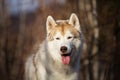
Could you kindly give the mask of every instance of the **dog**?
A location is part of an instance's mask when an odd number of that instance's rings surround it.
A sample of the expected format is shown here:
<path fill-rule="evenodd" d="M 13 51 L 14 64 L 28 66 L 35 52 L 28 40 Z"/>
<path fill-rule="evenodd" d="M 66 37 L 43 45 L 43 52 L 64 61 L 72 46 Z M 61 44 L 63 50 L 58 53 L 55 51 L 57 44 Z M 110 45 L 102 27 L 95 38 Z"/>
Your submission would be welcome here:
<path fill-rule="evenodd" d="M 80 54 L 82 51 L 84 41 L 83 40 L 83 36 L 80 25 L 79 20 L 76 14 L 74 13 L 73 12 L 68 20 L 57 20 L 55 21 L 52 16 L 48 16 L 47 18 L 46 25 L 46 34 L 47 32 L 46 38 L 40 45 L 38 51 L 34 54 L 28 58 L 25 64 L 25 80 L 78 80 L 78 75 L 80 64 Z"/>

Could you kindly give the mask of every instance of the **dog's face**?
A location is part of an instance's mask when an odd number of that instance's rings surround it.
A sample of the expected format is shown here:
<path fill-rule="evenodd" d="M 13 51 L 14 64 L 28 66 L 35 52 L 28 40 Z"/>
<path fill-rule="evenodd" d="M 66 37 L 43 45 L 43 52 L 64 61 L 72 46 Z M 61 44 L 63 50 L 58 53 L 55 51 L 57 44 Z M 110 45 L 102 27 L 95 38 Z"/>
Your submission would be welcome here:
<path fill-rule="evenodd" d="M 69 20 L 59 20 L 55 22 L 53 18 L 50 16 L 48 16 L 46 24 L 47 28 L 47 33 L 48 47 L 49 45 L 51 55 L 54 56 L 55 59 L 58 59 L 62 61 L 64 65 L 65 64 L 69 64 L 70 63 L 71 55 L 75 54 L 74 51 L 78 50 L 79 46 L 80 48 L 81 41 L 80 34 L 81 36 L 81 31 L 79 21 L 76 15 L 74 14 L 72 14 Z"/>

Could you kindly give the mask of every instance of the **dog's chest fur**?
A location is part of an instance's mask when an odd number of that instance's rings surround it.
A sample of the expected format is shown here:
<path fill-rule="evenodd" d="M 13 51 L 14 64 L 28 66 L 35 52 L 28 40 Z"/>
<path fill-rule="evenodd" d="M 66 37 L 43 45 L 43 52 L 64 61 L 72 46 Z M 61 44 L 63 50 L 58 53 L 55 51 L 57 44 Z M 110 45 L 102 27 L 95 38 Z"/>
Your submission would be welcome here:
<path fill-rule="evenodd" d="M 51 58 L 51 55 L 46 51 L 48 51 L 46 46 L 47 46 L 46 42 L 43 42 L 43 43 L 40 48 L 40 52 L 39 50 L 35 56 L 35 61 L 36 65 L 35 68 L 40 68 L 36 66 L 39 66 L 40 63 L 44 68 L 46 72 L 45 77 L 46 75 L 46 80 L 77 80 L 77 75 L 74 68 L 76 67 L 72 65 L 73 66 L 69 65 L 65 65 L 62 63 L 55 61 Z"/>
<path fill-rule="evenodd" d="M 55 67 L 52 67 L 54 70 L 52 70 L 50 69 L 48 70 L 49 72 L 47 72 L 47 80 L 78 80 L 76 79 L 77 77 L 76 73 L 71 71 L 70 69 L 68 70 L 69 69 L 64 67 L 62 69 L 54 69 Z M 50 71 L 49 70 L 50 70 Z"/>

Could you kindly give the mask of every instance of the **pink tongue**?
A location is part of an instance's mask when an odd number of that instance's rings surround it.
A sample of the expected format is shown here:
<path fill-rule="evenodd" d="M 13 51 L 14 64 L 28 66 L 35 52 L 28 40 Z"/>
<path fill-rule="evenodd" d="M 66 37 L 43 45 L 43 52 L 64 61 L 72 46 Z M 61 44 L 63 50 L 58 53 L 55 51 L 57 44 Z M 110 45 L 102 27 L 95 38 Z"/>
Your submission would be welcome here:
<path fill-rule="evenodd" d="M 63 64 L 69 64 L 70 62 L 70 56 L 62 56 L 62 60 Z"/>

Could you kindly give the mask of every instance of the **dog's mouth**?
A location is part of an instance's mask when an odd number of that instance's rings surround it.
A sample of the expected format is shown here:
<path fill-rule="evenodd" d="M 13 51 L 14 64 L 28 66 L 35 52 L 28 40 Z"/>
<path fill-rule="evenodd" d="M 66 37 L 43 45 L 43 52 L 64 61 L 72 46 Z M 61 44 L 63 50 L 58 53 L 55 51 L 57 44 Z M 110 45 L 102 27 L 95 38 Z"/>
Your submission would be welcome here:
<path fill-rule="evenodd" d="M 70 63 L 71 57 L 70 58 L 72 51 L 69 53 L 65 54 L 61 54 L 62 58 L 62 63 L 66 65 L 68 65 Z"/>

